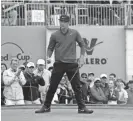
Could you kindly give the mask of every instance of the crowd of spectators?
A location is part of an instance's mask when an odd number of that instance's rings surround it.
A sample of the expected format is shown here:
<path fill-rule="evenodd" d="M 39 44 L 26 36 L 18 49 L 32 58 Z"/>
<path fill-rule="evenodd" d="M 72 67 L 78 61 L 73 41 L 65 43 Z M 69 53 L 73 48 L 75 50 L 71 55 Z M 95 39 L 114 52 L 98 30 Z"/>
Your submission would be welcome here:
<path fill-rule="evenodd" d="M 35 70 L 35 65 L 33 62 L 29 62 L 25 63 L 24 64 L 19 66 L 19 62 L 18 59 L 14 58 L 11 60 L 10 67 L 11 68 L 4 70 L 5 69 L 1 68 L 3 70 L 1 74 L 2 90 L 2 95 L 3 95 L 1 104 L 4 105 L 15 105 L 34 104 L 41 104 L 41 101 L 42 103 L 44 99 L 46 94 L 46 88 L 48 87 L 51 74 L 51 72 L 45 69 L 44 70 L 45 62 L 45 61 L 41 59 L 38 60 L 36 69 Z"/>
<path fill-rule="evenodd" d="M 82 73 L 81 76 L 81 80 L 82 86 L 85 86 L 86 85 L 86 88 L 84 88 L 83 89 L 83 95 L 85 98 L 87 103 L 94 104 L 133 104 L 133 80 L 129 80 L 127 84 L 123 79 L 117 78 L 115 74 L 113 73 L 110 74 L 109 77 L 105 74 L 101 74 L 99 77 L 95 77 L 95 74 L 91 72 L 87 75 L 86 73 Z"/>
<path fill-rule="evenodd" d="M 40 104 L 44 102 L 50 83 L 51 74 L 53 69 L 53 67 L 48 67 L 50 68 L 46 69 L 46 64 L 44 60 L 39 58 L 36 64 L 32 62 L 27 62 L 22 65 L 19 65 L 19 63 L 18 59 L 14 58 L 12 58 L 9 70 L 2 62 L 1 67 L 1 105 L 23 105 L 36 104 Z M 108 75 L 106 74 L 102 74 L 98 77 L 95 77 L 95 74 L 92 72 L 88 73 L 81 73 L 80 80 L 81 87 L 83 99 L 84 99 L 85 103 L 90 104 L 108 104 L 112 105 L 121 104 L 133 104 L 133 80 L 129 80 L 128 83 L 121 79 L 117 78 L 116 74 L 112 73 Z M 60 83 L 52 101 L 52 104 L 75 104 L 76 102 L 75 95 L 71 86 L 70 81 L 69 81 L 66 73 L 65 73 Z"/>

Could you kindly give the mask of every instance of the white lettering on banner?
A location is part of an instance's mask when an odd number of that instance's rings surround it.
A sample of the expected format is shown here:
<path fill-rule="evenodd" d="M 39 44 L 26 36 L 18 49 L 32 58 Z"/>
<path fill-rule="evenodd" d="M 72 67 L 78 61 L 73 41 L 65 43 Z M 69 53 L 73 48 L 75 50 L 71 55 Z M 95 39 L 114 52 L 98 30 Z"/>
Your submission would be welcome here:
<path fill-rule="evenodd" d="M 32 22 L 45 22 L 45 15 L 44 10 L 32 10 Z"/>

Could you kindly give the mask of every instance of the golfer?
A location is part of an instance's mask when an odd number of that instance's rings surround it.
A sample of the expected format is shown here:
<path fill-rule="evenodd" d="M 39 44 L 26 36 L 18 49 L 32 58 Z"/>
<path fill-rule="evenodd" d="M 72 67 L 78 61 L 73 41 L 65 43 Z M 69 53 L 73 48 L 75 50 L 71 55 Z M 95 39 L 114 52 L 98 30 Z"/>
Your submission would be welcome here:
<path fill-rule="evenodd" d="M 85 52 L 84 43 L 79 33 L 75 30 L 69 28 L 69 23 L 70 19 L 69 16 L 65 15 L 61 15 L 59 20 L 60 22 L 60 29 L 55 32 L 51 35 L 49 44 L 47 52 L 47 58 L 50 62 L 53 51 L 55 50 L 55 60 L 54 67 L 51 78 L 51 82 L 46 96 L 46 99 L 41 109 L 34 112 L 37 113 L 41 113 L 50 112 L 51 110 L 50 105 L 51 107 L 51 102 L 57 89 L 58 85 L 60 82 L 65 72 L 67 75 L 69 80 L 71 80 L 71 84 L 74 91 L 77 102 L 78 108 L 78 113 L 85 113 L 89 114 L 93 113 L 93 111 L 86 108 L 85 103 L 82 97 L 82 95 L 80 83 L 80 78 L 79 71 L 78 69 L 83 66 L 84 62 L 84 56 Z M 78 62 L 77 63 L 76 54 L 76 42 L 78 43 L 80 48 L 81 48 L 81 52 L 80 57 Z M 73 76 L 74 74 L 74 78 Z"/>

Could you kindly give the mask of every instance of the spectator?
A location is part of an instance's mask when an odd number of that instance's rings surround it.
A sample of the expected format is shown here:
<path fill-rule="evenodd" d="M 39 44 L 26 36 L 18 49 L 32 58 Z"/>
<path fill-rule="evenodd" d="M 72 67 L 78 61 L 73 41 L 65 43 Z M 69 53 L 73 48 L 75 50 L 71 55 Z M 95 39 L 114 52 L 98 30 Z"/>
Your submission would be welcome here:
<path fill-rule="evenodd" d="M 59 85 L 58 86 L 56 93 L 55 92 L 54 97 L 52 101 L 52 104 L 57 104 L 57 103 L 61 104 L 65 104 L 70 103 L 70 102 L 72 98 L 72 97 L 73 96 L 69 97 L 71 93 L 69 91 L 71 88 L 69 84 L 71 83 L 69 82 L 67 77 L 65 73 L 64 76 L 62 78 L 62 80 L 61 80 Z"/>
<path fill-rule="evenodd" d="M 101 87 L 101 82 L 100 78 L 96 78 L 94 84 L 92 88 L 91 86 L 91 93 L 90 102 L 96 104 L 94 103 L 99 104 L 103 104 L 107 103 L 107 99 Z"/>
<path fill-rule="evenodd" d="M 25 67 L 26 68 L 28 63 L 26 60 L 23 64 Z"/>
<path fill-rule="evenodd" d="M 95 76 L 93 72 L 89 72 L 88 75 L 88 80 L 92 80 L 91 81 L 90 87 L 93 87 L 94 83 L 94 78 L 95 80 L 94 76 Z"/>
<path fill-rule="evenodd" d="M 116 90 L 118 91 L 119 95 L 118 100 L 118 104 L 126 104 L 127 103 L 128 95 L 127 91 L 124 89 L 124 81 L 121 79 L 117 79 L 117 85 Z"/>
<path fill-rule="evenodd" d="M 35 67 L 35 66 L 33 62 L 29 62 L 27 65 L 27 68 L 25 72 L 24 71 L 25 80 L 26 78 L 26 83 L 23 88 L 23 89 L 25 104 L 41 104 L 40 99 L 39 85 L 44 86 L 45 84 L 44 79 L 41 77 L 36 75 L 35 76 L 33 72 Z"/>
<path fill-rule="evenodd" d="M 5 15 L 7 13 L 9 16 L 10 20 L 10 24 L 13 24 L 11 25 L 16 24 L 17 18 L 17 10 L 13 8 L 17 8 L 16 7 L 10 4 L 6 5 L 3 5 L 3 8 L 2 8 Z"/>
<path fill-rule="evenodd" d="M 9 18 L 10 22 L 11 27 L 12 26 L 16 26 L 17 24 L 17 12 L 14 8 L 13 10 L 10 10 L 9 14 L 10 20 Z"/>
<path fill-rule="evenodd" d="M 60 82 L 59 86 L 58 87 L 58 92 L 59 90 L 58 95 L 59 103 L 61 104 L 65 104 L 66 103 L 67 95 L 67 90 L 65 85 L 66 81 L 64 76 L 63 76 L 61 81 Z"/>
<path fill-rule="evenodd" d="M 109 93 L 109 88 L 107 79 L 107 75 L 106 74 L 102 74 L 100 75 L 101 83 L 101 87 L 106 97 L 108 97 Z"/>
<path fill-rule="evenodd" d="M 28 61 L 26 61 L 22 64 L 26 67 L 25 68 L 24 72 L 27 71 L 27 67 Z"/>
<path fill-rule="evenodd" d="M 88 79 L 87 82 L 87 100 L 88 102 L 86 103 L 89 103 L 91 93 L 90 88 L 91 88 L 90 85 L 92 82 L 92 81 Z"/>
<path fill-rule="evenodd" d="M 88 80 L 87 75 L 86 73 L 82 73 L 81 75 L 81 79 L 80 80 L 82 88 L 81 87 L 82 93 L 82 95 L 85 102 L 88 102 L 87 99 L 88 88 L 87 81 Z"/>
<path fill-rule="evenodd" d="M 39 76 L 43 78 L 45 81 L 45 86 L 39 86 L 39 89 L 41 93 L 41 101 L 44 102 L 48 88 L 50 83 L 51 73 L 49 70 L 45 69 L 45 61 L 43 59 L 39 59 L 37 62 L 37 68 L 34 72 L 34 74 Z"/>
<path fill-rule="evenodd" d="M 109 93 L 108 100 L 108 104 L 117 104 L 118 97 L 119 95 L 118 96 L 118 91 L 116 89 L 115 91 L 114 80 L 109 80 Z"/>
<path fill-rule="evenodd" d="M 58 95 L 59 101 L 60 103 L 64 103 L 65 104 L 70 103 L 70 102 L 72 99 L 73 93 L 71 85 L 68 79 L 66 74 L 65 73 L 58 87 L 58 91 L 59 91 Z"/>
<path fill-rule="evenodd" d="M 68 100 L 68 104 L 71 100 L 72 95 L 73 97 L 74 92 L 72 88 L 72 86 L 69 80 L 67 74 L 66 76 L 66 72 L 64 75 L 65 81 L 65 86 L 67 90 L 68 94 L 67 95 L 69 96 Z"/>
<path fill-rule="evenodd" d="M 2 75 L 4 71 L 8 69 L 7 68 L 6 64 L 2 63 L 1 64 L 1 73 Z"/>
<path fill-rule="evenodd" d="M 17 16 L 17 12 L 16 8 L 15 10 L 13 6 L 9 5 L 7 7 L 6 5 L 3 9 L 3 14 L 7 14 L 8 18 L 8 21 L 9 25 L 13 26 L 17 25 L 17 18 L 18 14 Z"/>
<path fill-rule="evenodd" d="M 8 69 L 7 68 L 6 64 L 2 63 L 1 64 L 1 105 L 5 105 L 5 99 L 3 94 L 4 88 L 3 76 L 3 72 Z"/>
<path fill-rule="evenodd" d="M 20 67 L 18 67 L 22 70 L 23 74 L 25 70 L 25 66 L 24 65 L 20 65 Z"/>
<path fill-rule="evenodd" d="M 65 86 L 69 89 L 67 90 L 72 91 L 73 90 L 70 82 L 66 74 L 64 74 L 65 82 Z"/>
<path fill-rule="evenodd" d="M 128 97 L 127 104 L 133 104 L 133 80 L 130 80 L 128 83 L 129 89 L 127 89 Z"/>
<path fill-rule="evenodd" d="M 11 65 L 10 63 L 11 68 L 8 68 L 10 69 L 4 71 L 3 76 L 3 81 L 5 86 L 4 90 L 5 102 L 6 105 L 22 105 L 24 104 L 24 100 L 22 99 L 24 99 L 23 95 L 22 86 L 23 85 L 27 82 L 26 81 L 22 72 L 21 68 L 18 68 L 19 61 L 17 60 L 19 59 L 13 58 L 11 61 Z"/>
<path fill-rule="evenodd" d="M 112 73 L 109 75 L 109 80 L 117 81 L 116 80 L 116 74 Z"/>
<path fill-rule="evenodd" d="M 47 69 L 52 73 L 53 69 L 53 66 L 52 66 Z"/>

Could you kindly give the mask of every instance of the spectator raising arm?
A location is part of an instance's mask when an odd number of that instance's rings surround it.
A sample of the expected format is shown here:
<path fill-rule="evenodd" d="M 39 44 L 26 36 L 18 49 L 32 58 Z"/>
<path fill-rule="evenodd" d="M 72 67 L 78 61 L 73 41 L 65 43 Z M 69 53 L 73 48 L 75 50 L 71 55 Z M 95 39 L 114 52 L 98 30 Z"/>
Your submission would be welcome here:
<path fill-rule="evenodd" d="M 26 80 L 22 72 L 21 71 L 19 78 L 19 83 L 20 85 L 24 85 L 26 82 Z"/>
<path fill-rule="evenodd" d="M 9 71 L 5 71 L 3 74 L 3 80 L 5 85 L 8 86 L 9 86 L 16 81 L 19 81 L 20 85 L 24 85 L 26 82 L 26 81 L 23 74 L 19 68 L 18 71 L 14 74 L 16 75 L 11 75 L 7 72 Z"/>
<path fill-rule="evenodd" d="M 8 71 L 4 71 L 3 76 L 3 81 L 6 86 L 10 86 L 13 82 L 14 83 L 17 77 L 18 76 L 10 76 L 8 73 Z"/>

